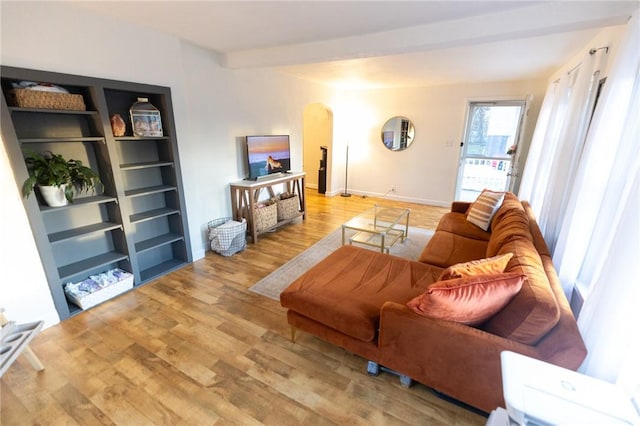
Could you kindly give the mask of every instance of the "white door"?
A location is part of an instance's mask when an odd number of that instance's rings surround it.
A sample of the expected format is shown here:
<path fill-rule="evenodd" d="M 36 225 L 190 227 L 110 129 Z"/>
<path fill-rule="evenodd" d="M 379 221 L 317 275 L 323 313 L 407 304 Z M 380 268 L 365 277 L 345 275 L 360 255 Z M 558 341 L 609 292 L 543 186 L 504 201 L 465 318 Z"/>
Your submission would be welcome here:
<path fill-rule="evenodd" d="M 512 101 L 478 102 L 469 102 L 466 126 L 462 147 L 456 187 L 455 200 L 474 201 L 483 189 L 488 189 L 496 191 L 512 190 L 512 176 L 518 172 L 514 169 L 514 160 L 520 138 L 526 106 L 526 100 L 516 100 Z"/>

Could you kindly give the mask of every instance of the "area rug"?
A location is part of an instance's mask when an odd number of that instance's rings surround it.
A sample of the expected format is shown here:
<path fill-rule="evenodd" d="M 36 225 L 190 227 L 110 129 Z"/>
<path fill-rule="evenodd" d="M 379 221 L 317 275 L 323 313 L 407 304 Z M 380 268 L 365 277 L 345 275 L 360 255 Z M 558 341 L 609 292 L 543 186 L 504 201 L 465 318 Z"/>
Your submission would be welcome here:
<path fill-rule="evenodd" d="M 338 228 L 330 234 L 252 286 L 248 290 L 278 301 L 281 292 L 306 271 L 338 248 L 342 242 L 342 229 Z M 409 227 L 408 237 L 403 243 L 397 242 L 390 250 L 390 254 L 416 261 L 434 231 L 413 227 Z M 373 247 L 359 245 L 373 250 Z"/>

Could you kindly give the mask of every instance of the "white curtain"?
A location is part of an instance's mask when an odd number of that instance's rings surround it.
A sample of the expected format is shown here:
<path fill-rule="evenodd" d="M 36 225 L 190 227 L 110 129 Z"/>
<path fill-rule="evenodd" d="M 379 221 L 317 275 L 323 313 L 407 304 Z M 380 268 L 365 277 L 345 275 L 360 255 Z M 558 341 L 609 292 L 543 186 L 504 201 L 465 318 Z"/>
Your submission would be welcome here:
<path fill-rule="evenodd" d="M 522 179 L 520 183 L 520 189 L 518 193 L 521 199 L 531 202 L 531 206 L 537 217 L 540 213 L 540 209 L 536 207 L 541 206 L 544 193 L 540 188 L 546 187 L 546 177 L 549 173 L 545 173 L 544 167 L 549 164 L 548 158 L 550 150 L 545 149 L 545 141 L 552 141 L 556 139 L 553 135 L 554 123 L 562 120 L 559 99 L 564 98 L 565 89 L 560 88 L 560 79 L 550 84 L 544 97 L 538 118 L 531 142 L 522 174 Z M 543 180 L 539 186 L 537 182 Z"/>
<path fill-rule="evenodd" d="M 558 135 L 566 114 L 569 95 L 569 81 L 568 77 L 553 82 L 549 87 L 543 101 L 525 165 L 519 191 L 520 198 L 529 201 L 537 217 L 539 217 L 546 189 L 553 156 L 558 139 Z"/>
<path fill-rule="evenodd" d="M 586 53 L 577 67 L 563 75 L 558 82 L 551 83 L 540 114 L 546 113 L 542 122 L 538 122 L 534 134 L 531 151 L 536 158 L 529 157 L 523 174 L 523 184 L 519 192 L 521 198 L 529 200 L 532 205 L 549 248 L 553 252 L 560 225 L 566 209 L 566 194 L 572 186 L 578 163 L 589 124 L 600 73 L 604 60 L 606 49 L 601 49 Z"/>
<path fill-rule="evenodd" d="M 613 382 L 620 381 L 631 391 L 640 384 L 637 361 L 640 357 L 640 280 L 636 272 L 640 255 L 640 20 L 637 12 L 630 21 L 596 111 L 580 163 L 573 189 L 570 193 L 566 215 L 562 224 L 554 257 L 562 282 L 577 285 L 586 298 L 578 322 L 589 352 L 581 370 L 590 375 Z"/>
<path fill-rule="evenodd" d="M 589 269 L 597 269 L 591 278 L 593 288 L 586 300 L 578 319 L 578 325 L 588 350 L 588 355 L 580 369 L 584 373 L 607 381 L 622 384 L 630 395 L 640 384 L 640 367 L 638 363 L 640 356 L 640 283 L 638 276 L 638 261 L 640 257 L 640 173 L 637 167 L 634 176 L 629 176 L 629 183 L 623 191 L 626 199 L 610 226 L 611 234 L 609 243 L 590 250 L 599 252 L 600 260 L 597 267 L 593 263 Z"/>
<path fill-rule="evenodd" d="M 573 190 L 568 194 L 567 211 L 561 226 L 553 256 L 561 281 L 565 284 L 567 293 L 577 283 L 584 292 L 590 287 L 589 283 L 604 252 L 613 232 L 612 221 L 628 203 L 625 186 L 638 167 L 640 155 L 638 125 L 640 118 L 638 107 L 640 100 L 638 73 L 640 62 L 640 38 L 638 34 L 638 19 L 637 14 L 629 24 L 627 33 L 607 81 L 600 101 L 596 110 L 577 173 Z"/>
<path fill-rule="evenodd" d="M 548 149 L 553 150 L 554 159 L 563 158 L 562 162 L 525 168 L 525 173 L 534 170 L 527 178 L 526 192 L 518 194 L 524 199 L 530 197 L 545 226 L 545 238 L 551 238 L 554 262 L 567 293 L 576 285 L 586 299 L 577 321 L 589 352 L 580 370 L 589 375 L 624 385 L 630 393 L 636 391 L 640 382 L 640 281 L 637 269 L 640 258 L 640 37 L 639 13 L 637 9 L 629 22 L 613 63 L 583 145 L 562 147 L 562 141 L 542 140 L 538 161 L 543 161 L 543 153 Z M 571 113 L 571 106 L 584 101 L 576 98 L 569 101 L 563 124 L 574 128 L 554 134 L 562 139 L 566 133 L 575 144 L 586 131 L 585 118 Z M 566 166 L 574 171 L 560 169 Z M 541 175 L 548 170 L 550 176 Z"/>

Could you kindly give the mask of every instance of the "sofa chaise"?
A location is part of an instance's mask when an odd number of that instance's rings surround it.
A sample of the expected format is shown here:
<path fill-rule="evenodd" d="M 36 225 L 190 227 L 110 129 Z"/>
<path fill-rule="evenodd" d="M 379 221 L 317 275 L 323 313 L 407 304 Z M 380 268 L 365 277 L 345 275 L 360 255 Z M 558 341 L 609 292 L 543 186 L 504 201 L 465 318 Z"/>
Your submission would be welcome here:
<path fill-rule="evenodd" d="M 529 205 L 510 193 L 501 193 L 490 213 L 484 217 L 485 229 L 477 224 L 477 211 L 482 212 L 481 197 L 474 203 L 454 202 L 450 212 L 444 215 L 417 262 L 353 246 L 343 246 L 306 272 L 281 293 L 281 305 L 288 309 L 287 318 L 295 341 L 295 330 L 305 331 L 369 360 L 369 372 L 375 372 L 375 366 L 382 366 L 421 383 L 441 393 L 486 412 L 503 405 L 500 353 L 506 349 L 571 369 L 577 369 L 586 355 L 586 349 L 558 279 L 547 248 Z"/>

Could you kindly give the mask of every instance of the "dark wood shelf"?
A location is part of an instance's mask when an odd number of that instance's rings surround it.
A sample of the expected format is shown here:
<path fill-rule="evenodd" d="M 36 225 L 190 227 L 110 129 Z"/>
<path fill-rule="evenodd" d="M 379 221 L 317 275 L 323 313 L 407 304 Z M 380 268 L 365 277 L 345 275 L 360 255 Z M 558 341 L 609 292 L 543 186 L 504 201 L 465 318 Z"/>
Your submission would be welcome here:
<path fill-rule="evenodd" d="M 39 113 L 52 114 L 84 115 L 97 115 L 98 113 L 97 111 L 89 110 L 67 110 L 53 109 L 35 108 L 13 107 L 8 107 L 11 112 Z"/>
<path fill-rule="evenodd" d="M 124 164 L 120 164 L 120 169 L 124 171 L 130 170 L 134 170 L 151 168 L 164 167 L 169 166 L 173 167 L 174 163 L 170 161 L 155 161 L 151 162 L 144 162 Z"/>
<path fill-rule="evenodd" d="M 165 185 L 160 185 L 156 186 L 149 187 L 143 188 L 132 190 L 125 190 L 125 196 L 130 197 L 135 197 L 148 195 L 158 193 L 170 191 L 175 191 L 177 188 L 173 186 Z"/>
<path fill-rule="evenodd" d="M 62 137 L 40 138 L 23 138 L 19 139 L 20 143 L 24 144 L 39 143 L 66 143 L 89 142 L 100 142 L 105 143 L 105 137 L 91 137 Z"/>
<path fill-rule="evenodd" d="M 169 136 L 145 137 L 128 136 L 125 136 L 121 137 L 115 137 L 115 140 L 120 141 L 135 141 L 152 140 L 169 140 Z"/>
<path fill-rule="evenodd" d="M 183 261 L 178 259 L 172 259 L 156 265 L 152 267 L 145 270 L 141 271 L 141 278 L 143 282 L 147 281 L 160 276 L 167 274 L 167 273 L 185 266 L 188 262 Z"/>
<path fill-rule="evenodd" d="M 172 208 L 161 208 L 135 214 L 130 215 L 130 219 L 131 223 L 137 223 L 162 217 L 180 213 L 179 210 Z"/>
<path fill-rule="evenodd" d="M 172 233 L 161 235 L 139 242 L 135 244 L 136 253 L 141 253 L 148 250 L 178 241 L 183 239 L 183 236 L 178 234 Z"/>
<path fill-rule="evenodd" d="M 59 277 L 62 282 L 68 281 L 72 277 L 85 273 L 94 269 L 124 260 L 129 257 L 125 254 L 114 251 L 112 251 L 95 256 L 67 265 L 58 268 Z"/>
<path fill-rule="evenodd" d="M 74 198 L 74 202 L 66 205 L 67 206 L 53 207 L 45 206 L 41 205 L 39 210 L 43 213 L 47 213 L 54 212 L 81 207 L 93 204 L 99 204 L 112 202 L 116 202 L 118 200 L 114 197 L 102 195 L 97 195 L 99 196 L 94 196 Z"/>
<path fill-rule="evenodd" d="M 100 232 L 105 232 L 116 229 L 121 229 L 123 225 L 111 222 L 101 222 L 103 223 L 98 223 L 81 227 L 70 229 L 63 231 L 52 233 L 48 235 L 49 240 L 52 244 L 95 233 Z"/>

